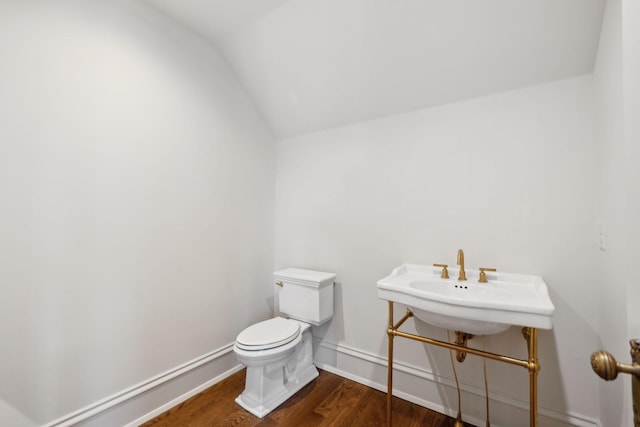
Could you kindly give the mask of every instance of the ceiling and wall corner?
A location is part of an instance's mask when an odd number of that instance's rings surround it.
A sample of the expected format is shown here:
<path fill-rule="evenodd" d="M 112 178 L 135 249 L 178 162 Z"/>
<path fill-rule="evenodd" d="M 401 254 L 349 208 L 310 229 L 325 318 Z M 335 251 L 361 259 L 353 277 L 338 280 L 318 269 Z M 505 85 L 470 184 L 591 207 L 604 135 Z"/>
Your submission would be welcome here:
<path fill-rule="evenodd" d="M 261 2 L 248 0 L 230 2 L 199 0 L 147 0 L 183 22 L 217 44 L 277 136 L 282 138 L 452 102 L 557 80 L 592 72 L 605 0 L 488 0 L 480 2 L 457 0 L 407 0 L 390 2 L 383 0 L 298 0 Z M 229 23 L 222 22 L 225 16 L 233 16 Z"/>

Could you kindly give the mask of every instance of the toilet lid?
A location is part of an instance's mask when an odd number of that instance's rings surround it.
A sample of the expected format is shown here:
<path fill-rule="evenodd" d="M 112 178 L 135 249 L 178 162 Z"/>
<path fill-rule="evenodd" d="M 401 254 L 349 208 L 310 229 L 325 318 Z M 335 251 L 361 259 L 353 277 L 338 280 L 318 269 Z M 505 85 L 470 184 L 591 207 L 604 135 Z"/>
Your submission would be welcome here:
<path fill-rule="evenodd" d="M 247 328 L 240 333 L 237 338 L 236 343 L 240 348 L 247 350 L 263 350 L 273 348 L 287 344 L 296 338 L 300 332 L 300 324 L 296 321 L 285 319 L 280 317 L 276 317 L 271 319 L 257 323 Z"/>

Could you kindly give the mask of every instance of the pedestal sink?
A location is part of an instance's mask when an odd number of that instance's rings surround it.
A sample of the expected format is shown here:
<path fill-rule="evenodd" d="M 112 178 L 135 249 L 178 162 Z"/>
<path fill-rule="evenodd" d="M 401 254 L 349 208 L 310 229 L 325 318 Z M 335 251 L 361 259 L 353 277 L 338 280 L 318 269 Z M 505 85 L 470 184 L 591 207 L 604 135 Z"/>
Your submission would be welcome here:
<path fill-rule="evenodd" d="M 412 264 L 403 264 L 393 270 L 390 275 L 377 282 L 378 297 L 384 300 L 400 303 L 409 307 L 416 317 L 435 326 L 476 335 L 485 335 L 501 333 L 513 325 L 551 330 L 554 307 L 549 297 L 547 287 L 540 276 L 498 272 L 487 273 L 488 283 L 478 283 L 479 274 L 467 270 L 467 281 L 457 281 L 458 271 L 449 269 L 450 278 L 441 278 L 441 268 L 437 267 Z"/>
<path fill-rule="evenodd" d="M 549 297 L 546 285 L 540 276 L 487 271 L 480 281 L 480 274 L 467 271 L 467 280 L 458 281 L 459 271 L 453 269 L 448 272 L 450 278 L 443 278 L 441 267 L 404 264 L 393 270 L 390 275 L 378 281 L 378 297 L 388 301 L 388 325 L 386 330 L 388 337 L 387 398 L 387 426 L 392 426 L 393 356 L 394 338 L 399 337 L 454 350 L 461 355 L 471 354 L 526 368 L 529 374 L 529 397 L 530 427 L 537 427 L 537 376 L 540 369 L 537 353 L 537 329 L 551 329 L 554 307 Z M 522 335 L 526 342 L 528 357 L 524 359 L 477 349 L 467 345 L 467 334 L 478 335 L 497 334 L 515 325 L 522 326 Z M 456 336 L 462 339 L 452 343 L 400 330 L 401 326 L 413 316 L 436 326 L 456 331 Z M 409 308 L 399 321 L 394 320 L 394 303 L 404 304 Z M 458 250 L 458 265 L 464 266 L 463 251 Z M 455 425 L 462 425 L 460 404 Z M 458 402 L 460 402 L 460 390 L 458 386 Z"/>

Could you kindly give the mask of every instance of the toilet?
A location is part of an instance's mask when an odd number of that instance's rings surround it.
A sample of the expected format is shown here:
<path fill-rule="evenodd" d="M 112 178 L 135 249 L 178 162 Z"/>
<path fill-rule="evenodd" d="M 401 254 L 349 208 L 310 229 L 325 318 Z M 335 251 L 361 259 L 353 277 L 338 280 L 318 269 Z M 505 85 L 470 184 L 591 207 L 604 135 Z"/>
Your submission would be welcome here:
<path fill-rule="evenodd" d="M 245 389 L 235 400 L 242 407 L 256 416 L 262 418 L 318 376 L 318 370 L 313 364 L 311 325 L 321 324 L 331 319 L 333 312 L 333 282 L 336 274 L 295 268 L 288 268 L 273 272 L 281 316 L 257 323 L 245 329 L 237 336 L 234 351 L 239 361 L 247 367 Z"/>

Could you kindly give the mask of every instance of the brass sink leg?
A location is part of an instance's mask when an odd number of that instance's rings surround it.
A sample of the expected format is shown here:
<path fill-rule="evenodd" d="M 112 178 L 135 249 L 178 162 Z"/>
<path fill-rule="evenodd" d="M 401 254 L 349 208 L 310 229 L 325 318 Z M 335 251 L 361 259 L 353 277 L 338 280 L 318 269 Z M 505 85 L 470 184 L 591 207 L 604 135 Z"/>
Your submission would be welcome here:
<path fill-rule="evenodd" d="M 394 337 L 393 332 L 393 302 L 389 300 L 388 305 L 388 327 L 387 331 L 388 339 L 388 365 L 387 388 L 387 427 L 392 427 L 392 382 L 393 374 L 392 376 L 393 364 L 393 341 Z"/>
<path fill-rule="evenodd" d="M 475 335 L 459 331 L 455 331 L 456 338 L 455 343 L 456 344 L 463 347 L 467 347 L 467 342 L 475 336 Z M 466 359 L 467 352 L 462 350 L 456 350 L 456 360 L 461 363 Z"/>
<path fill-rule="evenodd" d="M 536 328 L 530 328 L 526 327 L 521 330 L 527 343 L 528 354 L 527 367 L 529 372 L 530 384 L 530 427 L 538 427 L 537 418 L 537 376 L 540 369 L 537 357 L 537 332 Z"/>
<path fill-rule="evenodd" d="M 412 311 L 407 307 L 405 314 L 397 323 L 393 324 L 393 301 L 388 301 L 388 326 L 387 330 L 388 340 L 388 365 L 387 388 L 387 426 L 392 427 L 392 388 L 393 366 L 393 338 L 399 333 L 398 328 L 404 324 L 404 322 L 414 315 Z"/>
<path fill-rule="evenodd" d="M 453 357 L 453 351 L 450 347 L 449 353 L 451 364 L 452 369 L 454 376 L 456 386 L 458 405 L 458 410 L 456 418 L 454 423 L 454 427 L 464 427 L 462 420 L 461 409 L 461 392 L 458 378 Z M 467 335 L 463 333 L 455 330 L 456 336 L 456 344 L 459 345 L 458 340 L 461 339 L 461 335 Z M 464 353 L 459 350 L 456 350 L 456 357 L 460 362 L 459 354 Z M 450 332 L 451 331 L 447 330 L 447 335 L 449 343 L 451 342 L 450 336 Z M 466 356 L 466 352 L 462 355 L 462 361 Z M 466 336 L 465 338 L 465 344 L 466 342 Z"/>

